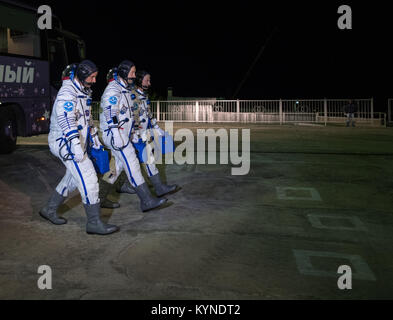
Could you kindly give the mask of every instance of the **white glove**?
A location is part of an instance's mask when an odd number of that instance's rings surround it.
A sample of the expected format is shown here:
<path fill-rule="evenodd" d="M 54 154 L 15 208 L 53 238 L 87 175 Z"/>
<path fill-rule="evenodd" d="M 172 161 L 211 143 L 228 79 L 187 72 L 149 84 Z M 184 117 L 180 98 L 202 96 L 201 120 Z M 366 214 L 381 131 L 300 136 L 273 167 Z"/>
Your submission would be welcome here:
<path fill-rule="evenodd" d="M 73 149 L 73 153 L 74 157 L 73 160 L 77 162 L 81 162 L 83 160 L 84 156 L 84 152 L 79 141 L 75 142 L 72 143 Z"/>
<path fill-rule="evenodd" d="M 143 142 L 146 142 L 147 140 L 147 136 L 146 131 L 143 131 L 140 135 L 141 138 Z"/>
<path fill-rule="evenodd" d="M 111 129 L 113 140 L 113 145 L 117 148 L 122 148 L 124 145 L 124 143 L 120 135 L 119 130 L 118 128 L 113 128 Z"/>
<path fill-rule="evenodd" d="M 165 136 L 165 131 L 163 130 L 159 127 L 155 128 L 155 129 L 157 132 L 159 136 Z"/>
<path fill-rule="evenodd" d="M 139 142 L 139 134 L 137 130 L 133 135 L 132 138 L 132 142 L 136 144 L 137 143 Z"/>
<path fill-rule="evenodd" d="M 102 145 L 98 137 L 98 135 L 96 135 L 93 139 L 93 146 L 91 146 L 95 149 L 99 150 L 102 146 Z"/>

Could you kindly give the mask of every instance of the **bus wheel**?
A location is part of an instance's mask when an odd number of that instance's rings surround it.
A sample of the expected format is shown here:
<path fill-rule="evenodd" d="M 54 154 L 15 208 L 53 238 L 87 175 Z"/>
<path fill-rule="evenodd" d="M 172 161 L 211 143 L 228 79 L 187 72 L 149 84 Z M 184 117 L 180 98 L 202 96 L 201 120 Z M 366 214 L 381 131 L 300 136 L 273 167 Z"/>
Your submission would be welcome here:
<path fill-rule="evenodd" d="M 3 154 L 11 153 L 15 150 L 17 138 L 17 132 L 16 121 L 14 113 L 9 108 L 0 109 L 0 153 Z"/>

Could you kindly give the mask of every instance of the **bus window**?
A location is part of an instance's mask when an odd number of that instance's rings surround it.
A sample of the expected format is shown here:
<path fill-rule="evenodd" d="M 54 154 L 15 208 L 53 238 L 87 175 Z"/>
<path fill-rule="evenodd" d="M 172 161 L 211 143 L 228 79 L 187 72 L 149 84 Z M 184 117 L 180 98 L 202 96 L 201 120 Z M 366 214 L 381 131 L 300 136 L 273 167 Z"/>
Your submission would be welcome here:
<path fill-rule="evenodd" d="M 62 72 L 68 64 L 65 50 L 64 39 L 60 38 L 55 39 L 49 39 L 48 42 L 49 55 L 50 69 L 50 75 L 51 83 L 56 89 L 60 88 L 62 82 L 61 78 Z"/>
<path fill-rule="evenodd" d="M 86 58 L 86 53 L 85 46 L 84 42 L 82 43 L 81 43 L 79 47 L 81 60 L 87 59 Z"/>
<path fill-rule="evenodd" d="M 41 56 L 41 51 L 40 34 L 36 24 L 36 17 L 35 13 L 32 13 L 20 8 L 12 8 L 2 4 L 0 4 L 0 53 L 22 55 L 40 58 Z"/>
<path fill-rule="evenodd" d="M 66 45 L 68 59 L 69 63 L 77 63 L 83 60 L 80 55 L 80 49 L 77 40 L 65 37 L 65 41 Z"/>

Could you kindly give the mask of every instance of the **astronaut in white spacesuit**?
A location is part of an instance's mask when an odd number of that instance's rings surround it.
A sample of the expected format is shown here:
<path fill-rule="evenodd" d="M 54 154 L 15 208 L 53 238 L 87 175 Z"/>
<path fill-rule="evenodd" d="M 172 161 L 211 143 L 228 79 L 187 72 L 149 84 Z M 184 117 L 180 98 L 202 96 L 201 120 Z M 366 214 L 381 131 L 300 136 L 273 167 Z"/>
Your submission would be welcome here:
<path fill-rule="evenodd" d="M 151 75 L 145 71 L 138 71 L 136 75 L 136 81 L 135 79 L 136 86 L 135 95 L 131 95 L 135 108 L 138 108 L 136 114 L 139 114 L 139 121 L 136 122 L 137 128 L 132 137 L 132 143 L 143 143 L 146 150 L 147 159 L 143 162 L 148 176 L 154 187 L 156 193 L 159 197 L 177 190 L 177 185 L 167 185 L 163 183 L 160 178 L 159 172 L 154 162 L 153 150 L 148 140 L 150 138 L 155 136 L 153 130 L 156 131 L 159 136 L 165 136 L 165 132 L 161 129 L 157 123 L 157 121 L 153 116 L 150 109 L 150 101 L 147 94 L 148 91 L 151 86 Z"/>
<path fill-rule="evenodd" d="M 123 170 L 125 171 L 129 182 L 133 187 L 141 202 L 141 210 L 144 211 L 150 210 L 158 207 L 168 200 L 164 198 L 157 198 L 152 195 L 142 175 L 139 162 L 134 148 L 130 140 L 131 137 L 134 133 L 134 114 L 133 105 L 131 101 L 131 90 L 135 77 L 136 67 L 131 61 L 125 60 L 116 68 L 111 70 L 107 77 L 109 82 L 101 98 L 100 129 L 102 132 L 102 139 L 106 146 L 111 150 L 115 160 L 115 168 L 105 175 L 103 179 L 110 184 L 114 184 Z"/>
<path fill-rule="evenodd" d="M 98 70 L 95 64 L 88 60 L 84 60 L 80 64 L 68 66 L 63 73 L 63 84 L 57 95 L 53 108 L 50 121 L 50 130 L 48 138 L 50 151 L 63 162 L 66 168 L 66 173 L 56 188 L 45 207 L 40 211 L 40 215 L 54 224 L 59 225 L 67 223 L 65 219 L 57 216 L 57 209 L 65 200 L 69 194 L 77 188 L 80 192 L 87 217 L 86 232 L 90 234 L 98 234 L 103 235 L 110 234 L 119 230 L 117 226 L 106 224 L 100 220 L 99 184 L 94 166 L 87 153 L 90 143 L 93 148 L 99 149 L 101 145 L 97 135 L 98 131 L 94 126 L 91 113 L 91 87 L 96 81 Z"/>

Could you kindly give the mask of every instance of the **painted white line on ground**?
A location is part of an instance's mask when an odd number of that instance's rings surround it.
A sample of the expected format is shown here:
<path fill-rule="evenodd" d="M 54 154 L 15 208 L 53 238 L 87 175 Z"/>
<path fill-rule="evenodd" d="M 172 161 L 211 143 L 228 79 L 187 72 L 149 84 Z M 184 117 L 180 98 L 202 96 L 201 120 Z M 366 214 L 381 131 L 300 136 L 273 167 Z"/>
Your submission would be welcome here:
<path fill-rule="evenodd" d="M 367 232 L 368 230 L 366 227 L 358 217 L 351 216 L 335 215 L 308 214 L 307 217 L 311 224 L 314 228 L 325 229 L 337 230 L 350 231 L 360 231 Z M 343 220 L 349 221 L 352 225 L 353 226 L 328 226 L 324 224 L 323 225 L 322 219 Z"/>
<path fill-rule="evenodd" d="M 322 201 L 321 197 L 318 191 L 314 188 L 283 187 L 276 187 L 277 197 L 280 200 L 296 200 L 317 201 Z M 297 196 L 288 196 L 288 191 L 301 192 L 308 194 L 310 195 L 305 197 Z"/>
<path fill-rule="evenodd" d="M 332 252 L 319 251 L 303 250 L 293 250 L 299 273 L 306 275 L 322 277 L 337 277 L 339 276 L 336 271 L 331 271 L 317 269 L 313 266 L 311 262 L 311 258 L 314 257 L 325 259 L 325 260 L 330 258 L 343 260 L 342 265 L 348 264 L 351 265 L 354 270 L 352 274 L 354 279 L 363 280 L 376 281 L 376 277 L 362 257 L 358 255 L 344 254 Z M 337 264 L 337 270 L 339 266 Z"/>

